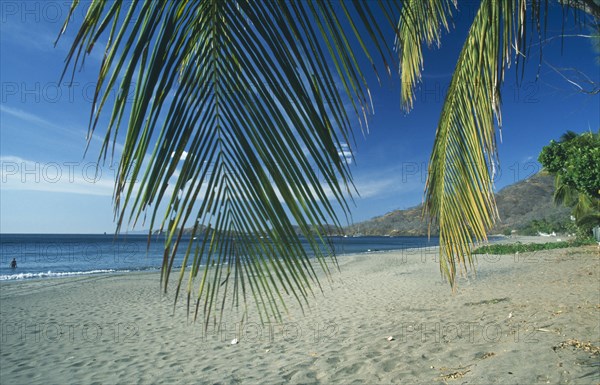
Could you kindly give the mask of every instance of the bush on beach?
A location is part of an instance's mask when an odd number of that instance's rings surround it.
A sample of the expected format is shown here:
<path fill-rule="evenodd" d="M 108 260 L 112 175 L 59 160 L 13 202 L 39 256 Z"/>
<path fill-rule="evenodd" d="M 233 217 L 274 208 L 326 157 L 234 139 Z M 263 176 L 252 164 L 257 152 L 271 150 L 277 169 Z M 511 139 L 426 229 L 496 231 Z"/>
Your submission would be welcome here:
<path fill-rule="evenodd" d="M 519 252 L 530 252 L 556 249 L 592 245 L 596 243 L 590 239 L 577 239 L 572 241 L 565 241 L 541 243 L 534 243 L 524 244 L 520 242 L 517 242 L 513 244 L 498 244 L 482 246 L 474 250 L 472 254 L 513 254 Z"/>

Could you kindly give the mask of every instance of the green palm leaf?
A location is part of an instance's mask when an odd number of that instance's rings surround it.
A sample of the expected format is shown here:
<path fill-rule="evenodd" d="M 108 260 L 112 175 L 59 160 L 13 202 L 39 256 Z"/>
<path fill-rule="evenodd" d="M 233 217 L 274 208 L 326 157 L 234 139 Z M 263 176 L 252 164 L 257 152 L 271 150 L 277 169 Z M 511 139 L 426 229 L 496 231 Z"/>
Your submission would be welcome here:
<path fill-rule="evenodd" d="M 402 9 L 398 29 L 398 35 L 396 43 L 400 61 L 400 71 L 402 88 L 401 93 L 402 104 L 406 110 L 412 110 L 414 99 L 414 89 L 421 78 L 421 74 L 424 65 L 422 44 L 426 43 L 429 47 L 433 44 L 440 45 L 442 28 L 449 29 L 449 19 L 452 15 L 451 11 L 452 5 L 450 0 L 423 1 L 417 0 L 412 0 L 405 3 Z"/>
<path fill-rule="evenodd" d="M 514 19 L 518 17 L 516 2 L 483 0 L 478 10 L 458 60 L 439 120 L 434 147 L 430 160 L 424 209 L 432 221 L 438 221 L 440 229 L 440 269 L 453 287 L 459 266 L 465 274 L 468 266 L 472 266 L 471 243 L 485 240 L 487 231 L 493 224 L 497 214 L 494 198 L 491 174 L 496 157 L 494 114 L 500 127 L 500 86 L 503 78 L 504 64 L 509 58 Z"/>
<path fill-rule="evenodd" d="M 365 30 L 371 36 L 381 36 L 364 4 L 333 4 L 321 2 L 236 2 L 215 0 L 191 2 L 120 1 L 91 3 L 68 58 L 75 68 L 103 35 L 109 35 L 102 64 L 89 130 L 95 131 L 111 90 L 118 90 L 106 132 L 101 156 L 108 156 L 110 143 L 120 137 L 119 127 L 127 126 L 114 195 L 118 225 L 148 221 L 149 228 L 167 232 L 161 283 L 166 291 L 186 225 L 194 224 L 178 276 L 176 293 L 186 293 L 189 310 L 195 301 L 195 315 L 201 310 L 206 321 L 224 310 L 228 298 L 232 307 L 247 307 L 246 296 L 252 295 L 261 316 L 279 316 L 285 308 L 283 293 L 295 298 L 303 307 L 320 283 L 310 254 L 316 255 L 317 265 L 329 275 L 331 262 L 324 258 L 335 253 L 326 237 L 328 223 L 342 227 L 334 202 L 348 215 L 347 195 L 353 190 L 348 164 L 339 153 L 342 145 L 351 141 L 352 135 L 349 113 L 363 120 L 370 109 L 369 90 L 352 47 L 358 42 L 373 67 L 377 67 L 360 35 Z M 384 58 L 391 54 L 381 39 L 369 44 Z M 304 249 L 296 225 L 309 243 L 310 252 Z M 133 103 L 127 104 L 125 91 L 133 88 Z M 350 24 L 355 34 L 343 32 Z M 349 100 L 352 106 L 347 110 L 344 103 Z M 358 12 L 358 20 L 349 19 Z"/>
<path fill-rule="evenodd" d="M 486 234 L 498 216 L 494 200 L 492 180 L 497 161 L 494 116 L 501 129 L 501 89 L 505 69 L 514 58 L 517 68 L 521 66 L 520 77 L 524 68 L 521 64 L 527 51 L 528 29 L 533 29 L 540 38 L 545 27 L 548 1 L 535 1 L 529 2 L 513 0 L 502 1 L 482 0 L 461 51 L 443 107 L 430 160 L 425 195 L 424 213 L 429 217 L 430 225 L 437 221 L 440 231 L 440 267 L 442 273 L 454 288 L 458 264 L 465 274 L 472 265 L 471 244 L 487 240 Z M 426 1 L 405 1 L 402 10 L 398 32 L 398 50 L 400 54 L 400 70 L 402 81 L 402 104 L 407 111 L 413 107 L 414 89 L 420 80 L 423 67 L 423 44 L 440 44 L 441 31 L 448 28 L 453 6 L 460 7 L 461 3 L 441 0 Z M 582 10 L 596 19 L 597 14 L 589 1 L 561 2 L 561 6 Z"/>

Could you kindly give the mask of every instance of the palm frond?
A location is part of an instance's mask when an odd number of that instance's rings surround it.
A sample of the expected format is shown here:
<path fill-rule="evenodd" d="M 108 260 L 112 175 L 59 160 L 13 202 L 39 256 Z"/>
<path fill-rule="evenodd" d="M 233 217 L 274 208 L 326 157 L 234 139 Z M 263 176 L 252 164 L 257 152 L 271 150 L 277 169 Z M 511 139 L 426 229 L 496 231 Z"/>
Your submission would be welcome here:
<path fill-rule="evenodd" d="M 437 220 L 440 230 L 440 266 L 442 273 L 454 288 L 457 270 L 467 273 L 472 266 L 471 245 L 487 240 L 487 232 L 498 217 L 494 199 L 492 182 L 497 160 L 494 117 L 498 128 L 502 127 L 500 91 L 505 71 L 513 58 L 522 76 L 525 67 L 520 64 L 526 59 L 527 47 L 530 38 L 526 36 L 529 28 L 537 32 L 538 39 L 546 28 L 545 21 L 548 5 L 548 1 L 535 1 L 529 2 L 513 0 L 502 1 L 482 0 L 460 55 L 446 97 L 438 125 L 433 149 L 429 165 L 424 212 L 429 218 L 430 224 Z"/>
<path fill-rule="evenodd" d="M 496 149 L 494 116 L 500 126 L 500 86 L 503 78 L 504 64 L 509 58 L 514 19 L 514 14 L 518 14 L 517 2 L 484 0 L 478 9 L 459 57 L 444 104 L 438 125 L 434 146 L 430 159 L 424 210 L 429 217 L 430 222 L 438 221 L 440 230 L 440 270 L 454 288 L 458 264 L 466 274 L 468 266 L 472 267 L 471 244 L 486 239 L 488 230 L 493 224 L 498 215 L 493 195 L 492 174 L 496 158 Z"/>
<path fill-rule="evenodd" d="M 592 228 L 596 226 L 600 226 L 600 211 L 596 211 L 595 213 L 589 213 L 584 215 L 584 216 L 579 217 L 576 222 L 577 226 L 582 227 Z"/>
<path fill-rule="evenodd" d="M 579 192 L 575 201 L 573 205 L 573 214 L 576 219 L 576 223 L 578 226 L 582 226 L 586 224 L 600 224 L 598 219 L 600 215 L 600 199 L 590 197 L 590 196 L 584 193 Z"/>
<path fill-rule="evenodd" d="M 578 135 L 578 134 L 571 130 L 567 130 L 566 132 L 562 134 L 559 141 L 562 142 L 567 142 L 577 137 Z"/>
<path fill-rule="evenodd" d="M 374 47 L 380 58 L 391 56 L 371 13 L 363 3 L 337 5 L 324 2 L 193 1 L 189 2 L 123 1 L 92 1 L 68 57 L 67 66 L 77 67 L 103 35 L 108 37 L 90 120 L 90 132 L 96 130 L 112 90 L 117 90 L 100 156 L 106 158 L 126 125 L 125 142 L 119 165 L 114 197 L 118 227 L 148 220 L 149 228 L 167 232 L 161 280 L 166 291 L 179 247 L 185 248 L 185 257 L 178 275 L 176 297 L 184 291 L 190 312 L 193 302 L 206 321 L 222 312 L 228 298 L 232 307 L 247 307 L 246 298 L 251 295 L 261 316 L 278 317 L 286 308 L 282 292 L 304 305 L 321 282 L 310 254 L 316 255 L 317 265 L 328 276 L 334 251 L 325 236 L 329 222 L 340 229 L 342 216 L 349 216 L 347 197 L 353 190 L 352 178 L 340 148 L 352 140 L 351 114 L 364 121 L 371 108 L 369 91 L 353 47 L 358 44 L 374 68 L 390 66 L 383 60 L 374 60 L 368 52 Z M 185 227 L 193 224 L 187 247 L 182 245 Z M 361 36 L 365 30 L 373 41 L 367 44 Z M 306 251 L 296 225 L 311 249 Z M 133 87 L 133 102 L 127 103 L 126 96 Z M 350 24 L 354 33 L 344 33 Z"/>
<path fill-rule="evenodd" d="M 414 89 L 420 80 L 424 64 L 423 55 L 423 42 L 429 46 L 433 44 L 440 45 L 442 28 L 449 30 L 449 20 L 452 16 L 452 2 L 448 0 L 425 1 L 417 0 L 411 0 L 404 2 L 401 12 L 396 43 L 396 47 L 398 51 L 400 60 L 401 92 L 401 101 L 404 108 L 408 111 L 412 109 L 414 100 Z"/>
<path fill-rule="evenodd" d="M 564 205 L 569 207 L 574 206 L 577 202 L 579 198 L 579 194 L 575 188 L 565 183 L 564 183 L 563 179 L 560 174 L 556 174 L 554 183 L 555 189 L 553 196 L 553 200 L 555 205 Z"/>

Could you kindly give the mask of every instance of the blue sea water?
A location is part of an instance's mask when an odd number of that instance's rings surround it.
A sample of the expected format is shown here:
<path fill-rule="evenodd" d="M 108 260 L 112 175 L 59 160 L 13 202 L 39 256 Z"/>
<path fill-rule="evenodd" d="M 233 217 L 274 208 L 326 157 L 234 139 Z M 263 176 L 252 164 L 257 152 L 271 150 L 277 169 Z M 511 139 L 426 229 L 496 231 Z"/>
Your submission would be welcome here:
<path fill-rule="evenodd" d="M 147 235 L 115 235 L 63 234 L 0 234 L 0 281 L 30 279 L 36 279 L 95 274 L 111 274 L 150 270 L 159 270 L 162 265 L 164 238 L 154 236 L 149 245 Z M 336 255 L 396 250 L 437 246 L 438 238 L 429 240 L 425 237 L 330 237 Z M 182 266 L 185 247 L 180 247 L 173 266 Z M 14 257 L 17 262 L 17 269 L 10 269 L 10 263 Z M 186 246 L 189 239 L 182 239 Z"/>

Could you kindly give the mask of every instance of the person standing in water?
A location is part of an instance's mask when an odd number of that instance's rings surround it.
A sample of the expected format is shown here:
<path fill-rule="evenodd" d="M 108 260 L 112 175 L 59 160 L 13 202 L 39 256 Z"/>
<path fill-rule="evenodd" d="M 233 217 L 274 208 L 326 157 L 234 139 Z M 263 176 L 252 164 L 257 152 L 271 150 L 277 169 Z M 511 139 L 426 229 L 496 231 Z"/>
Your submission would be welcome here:
<path fill-rule="evenodd" d="M 10 264 L 10 268 L 14 269 L 18 267 L 17 266 L 16 258 L 13 258 L 13 259 Z"/>

